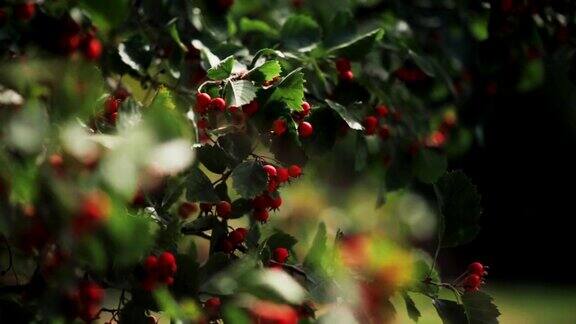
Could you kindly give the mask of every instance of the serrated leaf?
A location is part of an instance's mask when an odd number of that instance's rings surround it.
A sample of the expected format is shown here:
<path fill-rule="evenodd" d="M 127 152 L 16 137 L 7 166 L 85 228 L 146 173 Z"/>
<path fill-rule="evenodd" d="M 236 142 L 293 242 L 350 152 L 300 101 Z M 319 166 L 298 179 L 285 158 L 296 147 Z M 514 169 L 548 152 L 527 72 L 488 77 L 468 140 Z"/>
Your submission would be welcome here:
<path fill-rule="evenodd" d="M 477 235 L 480 229 L 478 222 L 481 214 L 480 197 L 476 188 L 465 174 L 461 171 L 454 171 L 446 174 L 436 182 L 436 188 L 441 214 L 440 239 L 442 247 L 452 247 L 469 242 Z"/>
<path fill-rule="evenodd" d="M 337 112 L 339 116 L 343 119 L 350 128 L 356 130 L 363 130 L 364 128 L 357 118 L 350 113 L 345 107 L 336 102 L 326 99 L 326 102 L 330 108 Z"/>
<path fill-rule="evenodd" d="M 431 271 L 431 267 L 430 265 L 432 261 L 426 256 L 422 255 L 419 259 L 415 261 L 412 267 L 413 268 L 411 282 L 405 289 L 412 292 L 419 293 L 432 297 L 437 297 L 439 292 L 439 287 L 436 285 L 427 283 L 428 279 L 432 282 L 436 283 L 440 282 L 440 278 L 438 272 L 435 270 Z"/>
<path fill-rule="evenodd" d="M 241 198 L 234 200 L 232 203 L 232 212 L 230 216 L 229 217 L 230 219 L 234 219 L 239 218 L 250 212 L 252 209 L 252 201 L 248 199 L 242 198 Z"/>
<path fill-rule="evenodd" d="M 339 44 L 335 45 L 328 49 L 328 53 L 335 52 L 339 52 L 343 56 L 347 57 L 351 59 L 358 59 L 364 57 L 371 50 L 377 39 L 381 38 L 383 32 L 380 28 L 375 30 L 371 31 L 364 34 L 355 36 Z"/>
<path fill-rule="evenodd" d="M 199 202 L 216 203 L 220 201 L 220 200 L 209 178 L 199 169 L 196 167 L 191 170 L 190 174 L 186 177 L 186 196 L 188 201 L 195 202 Z"/>
<path fill-rule="evenodd" d="M 414 164 L 415 172 L 416 177 L 421 181 L 425 183 L 433 183 L 437 181 L 446 171 L 447 167 L 447 160 L 445 155 L 435 151 L 426 149 L 419 150 L 419 151 Z"/>
<path fill-rule="evenodd" d="M 499 322 L 497 318 L 500 316 L 500 312 L 494 303 L 492 297 L 482 292 L 478 291 L 476 292 L 467 292 L 462 295 L 462 301 L 469 324 L 498 324 Z"/>
<path fill-rule="evenodd" d="M 245 80 L 235 80 L 227 82 L 224 91 L 225 100 L 229 106 L 238 107 L 245 105 L 251 102 L 256 98 L 256 94 L 257 88 L 253 85 L 251 81 Z"/>
<path fill-rule="evenodd" d="M 211 67 L 207 72 L 208 77 L 213 80 L 223 80 L 227 78 L 231 75 L 234 65 L 235 60 L 233 56 L 229 56 L 220 62 L 215 66 Z"/>
<path fill-rule="evenodd" d="M 198 158 L 201 163 L 210 171 L 214 173 L 221 174 L 225 171 L 228 165 L 227 163 L 228 157 L 226 153 L 219 146 L 215 145 L 203 145 L 197 149 Z"/>
<path fill-rule="evenodd" d="M 233 133 L 218 137 L 218 143 L 226 153 L 230 155 L 232 166 L 234 166 L 239 163 L 246 159 L 253 151 L 252 144 L 252 138 L 246 134 Z"/>
<path fill-rule="evenodd" d="M 339 11 L 334 17 L 330 23 L 324 42 L 325 47 L 330 48 L 338 46 L 351 40 L 356 37 L 356 27 L 354 22 L 354 18 L 351 12 L 347 11 Z"/>
<path fill-rule="evenodd" d="M 463 306 L 455 302 L 450 300 L 440 299 L 434 299 L 433 304 L 436 309 L 439 316 L 442 320 L 443 324 L 468 324 L 468 322 L 465 311 Z"/>
<path fill-rule="evenodd" d="M 255 161 L 247 161 L 238 165 L 232 172 L 231 177 L 233 181 L 233 186 L 237 193 L 244 198 L 250 199 L 255 197 L 260 194 L 266 189 L 268 181 L 268 177 L 261 164 Z"/>
<path fill-rule="evenodd" d="M 309 16 L 301 15 L 293 15 L 287 19 L 282 27 L 281 34 L 281 38 L 285 47 L 292 50 L 297 50 L 303 52 L 312 50 L 320 40 L 322 31 L 317 22 Z"/>
<path fill-rule="evenodd" d="M 279 62 L 275 60 L 271 60 L 266 62 L 259 66 L 253 69 L 249 74 L 250 79 L 258 84 L 261 84 L 267 81 L 270 81 L 277 77 L 279 77 L 282 70 Z"/>
<path fill-rule="evenodd" d="M 418 320 L 421 316 L 420 312 L 416 306 L 414 301 L 407 293 L 403 293 L 403 298 L 405 302 L 408 315 L 413 321 L 418 322 Z"/>
<path fill-rule="evenodd" d="M 245 34 L 250 33 L 255 33 L 262 34 L 269 37 L 274 38 L 278 37 L 279 34 L 278 31 L 265 22 L 261 20 L 247 18 L 243 17 L 240 21 L 240 25 L 239 25 L 241 33 Z"/>
<path fill-rule="evenodd" d="M 130 1 L 126 0 L 81 0 L 79 3 L 80 7 L 84 9 L 95 25 L 102 31 L 106 31 L 123 23 L 127 18 L 130 8 Z"/>
<path fill-rule="evenodd" d="M 290 235 L 277 229 L 276 229 L 274 233 L 266 239 L 266 246 L 272 251 L 278 247 L 282 247 L 290 249 L 298 242 L 297 239 Z"/>
<path fill-rule="evenodd" d="M 293 71 L 285 77 L 283 79 L 274 89 L 268 101 L 268 103 L 278 101 L 284 103 L 289 109 L 296 111 L 300 111 L 302 103 L 304 100 L 304 75 L 301 71 L 301 68 Z"/>

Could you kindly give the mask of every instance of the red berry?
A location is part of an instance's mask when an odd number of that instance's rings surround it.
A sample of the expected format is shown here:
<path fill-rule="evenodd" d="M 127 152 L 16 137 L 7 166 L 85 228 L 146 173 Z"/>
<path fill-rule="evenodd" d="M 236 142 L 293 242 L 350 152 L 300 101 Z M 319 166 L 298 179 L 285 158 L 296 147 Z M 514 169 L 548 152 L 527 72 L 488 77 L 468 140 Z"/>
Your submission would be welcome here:
<path fill-rule="evenodd" d="M 278 119 L 273 122 L 272 129 L 273 133 L 278 136 L 282 136 L 287 130 L 287 124 L 285 120 L 283 119 Z"/>
<path fill-rule="evenodd" d="M 253 101 L 248 104 L 243 106 L 242 109 L 245 115 L 249 117 L 254 116 L 252 115 L 256 114 L 259 109 L 259 105 L 257 101 Z"/>
<path fill-rule="evenodd" d="M 173 254 L 167 251 L 161 254 L 158 258 L 158 267 L 162 274 L 166 274 L 170 275 L 174 274 L 177 270 L 177 267 L 176 260 Z"/>
<path fill-rule="evenodd" d="M 210 105 L 211 108 L 218 111 L 223 112 L 226 110 L 226 102 L 223 98 L 219 98 L 219 97 L 211 100 Z"/>
<path fill-rule="evenodd" d="M 379 130 L 379 135 L 383 141 L 389 138 L 390 136 L 390 130 L 388 126 L 386 125 L 382 125 Z"/>
<path fill-rule="evenodd" d="M 475 263 L 471 263 L 468 267 L 468 272 L 470 272 L 472 274 L 479 276 L 483 276 L 484 274 L 484 266 L 479 262 L 473 262 Z"/>
<path fill-rule="evenodd" d="M 282 198 L 279 196 L 275 198 L 270 197 L 270 199 L 268 205 L 273 209 L 278 209 L 282 204 Z"/>
<path fill-rule="evenodd" d="M 278 188 L 278 182 L 274 179 L 269 179 L 268 185 L 267 187 L 267 191 L 269 192 L 273 192 L 277 190 Z"/>
<path fill-rule="evenodd" d="M 379 117 L 384 118 L 388 116 L 389 114 L 389 110 L 387 106 L 385 105 L 379 105 L 379 106 L 375 108 L 376 112 Z"/>
<path fill-rule="evenodd" d="M 336 61 L 336 68 L 341 74 L 347 71 L 350 71 L 351 69 L 351 65 L 350 61 L 346 58 L 338 58 Z"/>
<path fill-rule="evenodd" d="M 279 183 L 283 183 L 288 181 L 289 179 L 289 173 L 287 168 L 284 168 L 281 167 L 277 168 L 277 174 L 276 179 L 278 182 Z"/>
<path fill-rule="evenodd" d="M 61 170 L 64 164 L 64 160 L 62 156 L 59 154 L 52 154 L 48 159 L 48 161 L 51 167 L 56 170 L 59 171 Z"/>
<path fill-rule="evenodd" d="M 236 229 L 230 233 L 229 238 L 231 242 L 235 245 L 237 245 L 241 243 L 245 240 L 246 237 L 248 232 L 247 229 L 243 228 L 238 228 Z"/>
<path fill-rule="evenodd" d="M 208 212 L 212 211 L 212 209 L 213 205 L 209 203 L 200 203 L 200 208 L 203 212 L 208 213 Z"/>
<path fill-rule="evenodd" d="M 149 255 L 144 261 L 144 268 L 147 272 L 151 273 L 155 271 L 158 264 L 158 259 L 156 256 L 152 255 Z"/>
<path fill-rule="evenodd" d="M 179 206 L 178 210 L 178 214 L 182 219 L 186 219 L 188 218 L 194 213 L 198 210 L 198 206 L 196 204 L 188 202 L 184 202 Z"/>
<path fill-rule="evenodd" d="M 302 113 L 305 117 L 306 116 L 310 113 L 311 107 L 309 103 L 307 102 L 303 102 L 301 106 L 302 108 Z"/>
<path fill-rule="evenodd" d="M 174 281 L 174 277 L 172 276 L 169 276 L 165 277 L 163 281 L 164 283 L 165 284 L 169 286 L 173 285 Z"/>
<path fill-rule="evenodd" d="M 197 128 L 200 129 L 204 129 L 208 128 L 208 120 L 206 118 L 202 118 L 197 121 Z"/>
<path fill-rule="evenodd" d="M 66 54 L 70 54 L 77 50 L 79 47 L 81 43 L 81 39 L 79 35 L 77 34 L 65 34 L 60 36 L 59 41 L 59 46 L 61 51 Z"/>
<path fill-rule="evenodd" d="M 376 130 L 378 126 L 378 121 L 377 117 L 373 116 L 367 116 L 364 120 L 363 124 L 365 129 L 365 134 L 370 135 L 372 135 L 376 133 Z"/>
<path fill-rule="evenodd" d="M 313 126 L 308 122 L 301 122 L 298 127 L 298 132 L 300 137 L 305 138 L 310 137 L 313 133 Z"/>
<path fill-rule="evenodd" d="M 106 113 L 111 114 L 116 113 L 118 110 L 120 106 L 120 101 L 115 98 L 114 96 L 109 96 L 105 103 L 105 107 Z"/>
<path fill-rule="evenodd" d="M 14 7 L 14 14 L 17 19 L 22 21 L 26 21 L 29 20 L 35 15 L 36 11 L 36 4 L 31 2 L 27 2 L 29 3 L 20 4 Z"/>
<path fill-rule="evenodd" d="M 446 140 L 446 136 L 443 132 L 439 131 L 434 131 L 426 140 L 426 146 L 432 148 L 439 148 L 443 146 L 445 144 Z"/>
<path fill-rule="evenodd" d="M 481 279 L 480 276 L 473 274 L 471 275 L 469 275 L 465 280 L 464 284 L 464 288 L 468 291 L 474 291 L 479 289 L 481 283 Z"/>
<path fill-rule="evenodd" d="M 267 210 L 265 209 L 255 209 L 253 213 L 254 217 L 257 221 L 264 222 L 266 222 L 269 218 L 269 214 Z"/>
<path fill-rule="evenodd" d="M 268 201 L 266 197 L 266 196 L 263 195 L 255 197 L 252 201 L 252 207 L 255 209 L 264 209 L 268 207 Z"/>
<path fill-rule="evenodd" d="M 264 165 L 263 168 L 266 173 L 267 173 L 269 178 L 273 178 L 276 177 L 277 173 L 277 169 L 274 166 L 270 165 Z"/>
<path fill-rule="evenodd" d="M 354 79 L 354 75 L 352 71 L 350 70 L 343 72 L 340 75 L 341 79 L 345 81 L 352 81 Z"/>
<path fill-rule="evenodd" d="M 196 112 L 203 114 L 207 112 L 208 107 L 211 103 L 212 99 L 209 94 L 205 93 L 197 93 L 196 96 Z"/>
<path fill-rule="evenodd" d="M 89 303 L 100 303 L 102 300 L 104 296 L 104 290 L 96 283 L 92 282 L 88 282 L 88 283 L 83 284 L 80 289 L 81 298 L 82 298 L 84 302 Z"/>
<path fill-rule="evenodd" d="M 232 207 L 230 203 L 226 201 L 220 201 L 216 206 L 216 211 L 218 215 L 219 216 L 223 218 L 227 218 L 230 214 L 232 210 Z"/>
<path fill-rule="evenodd" d="M 281 247 L 277 247 L 279 248 L 274 249 L 273 254 L 273 258 L 276 262 L 281 263 L 285 263 L 289 256 L 289 251 L 285 248 Z"/>
<path fill-rule="evenodd" d="M 302 170 L 300 166 L 297 165 L 293 165 L 289 167 L 288 170 L 290 177 L 295 178 L 301 176 L 302 172 Z"/>
<path fill-rule="evenodd" d="M 88 39 L 85 45 L 84 50 L 84 55 L 85 55 L 87 59 L 94 61 L 99 59 L 102 53 L 102 45 L 100 41 L 96 38 L 92 37 Z"/>
<path fill-rule="evenodd" d="M 208 313 L 214 314 L 218 313 L 221 306 L 221 301 L 219 297 L 212 297 L 205 302 L 204 305 L 205 308 Z"/>
<path fill-rule="evenodd" d="M 228 239 L 224 239 L 221 243 L 221 251 L 225 253 L 232 253 L 235 249 L 235 245 L 232 241 Z"/>

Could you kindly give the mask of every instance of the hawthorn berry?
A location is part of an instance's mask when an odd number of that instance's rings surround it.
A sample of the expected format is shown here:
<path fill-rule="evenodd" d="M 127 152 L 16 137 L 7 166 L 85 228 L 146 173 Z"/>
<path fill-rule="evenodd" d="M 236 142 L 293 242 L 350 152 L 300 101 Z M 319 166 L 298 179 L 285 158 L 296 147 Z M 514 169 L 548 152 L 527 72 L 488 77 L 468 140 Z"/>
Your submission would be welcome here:
<path fill-rule="evenodd" d="M 472 262 L 468 267 L 468 272 L 475 275 L 480 276 L 480 277 L 484 275 L 484 265 L 479 262 Z"/>
<path fill-rule="evenodd" d="M 269 218 L 269 212 L 265 209 L 255 209 L 253 213 L 254 218 L 258 221 L 263 222 L 267 222 Z"/>
<path fill-rule="evenodd" d="M 282 198 L 279 196 L 275 198 L 269 197 L 269 202 L 268 204 L 270 208 L 274 209 L 278 209 L 282 204 Z"/>
<path fill-rule="evenodd" d="M 238 228 L 234 230 L 229 234 L 229 240 L 235 245 L 237 245 L 243 242 L 244 241 L 246 237 L 248 232 L 247 229 L 243 228 Z"/>
<path fill-rule="evenodd" d="M 205 114 L 212 100 L 212 99 L 209 94 L 205 93 L 200 93 L 200 92 L 196 94 L 196 111 L 200 114 Z"/>
<path fill-rule="evenodd" d="M 284 168 L 281 167 L 277 168 L 277 174 L 276 179 L 278 182 L 279 183 L 283 183 L 288 181 L 289 179 L 289 172 L 287 168 Z"/>
<path fill-rule="evenodd" d="M 387 117 L 389 114 L 389 110 L 387 106 L 385 105 L 380 105 L 375 108 L 378 117 L 383 118 Z"/>
<path fill-rule="evenodd" d="M 150 273 L 154 272 L 158 264 L 158 258 L 154 255 L 149 255 L 144 261 L 143 265 L 146 272 Z"/>
<path fill-rule="evenodd" d="M 383 125 L 379 128 L 378 133 L 379 135 L 382 140 L 385 140 L 389 138 L 390 136 L 390 130 L 388 126 L 387 125 Z"/>
<path fill-rule="evenodd" d="M 351 70 L 351 65 L 350 61 L 346 58 L 342 57 L 343 58 L 338 58 L 336 61 L 336 69 L 341 73 Z"/>
<path fill-rule="evenodd" d="M 70 54 L 76 51 L 79 47 L 81 43 L 81 37 L 77 34 L 64 34 L 59 37 L 59 42 L 58 40 L 60 50 L 65 54 Z"/>
<path fill-rule="evenodd" d="M 371 135 L 375 134 L 378 126 L 378 121 L 377 117 L 373 116 L 368 116 L 364 119 L 363 123 L 365 134 L 370 135 Z"/>
<path fill-rule="evenodd" d="M 277 190 L 278 188 L 278 181 L 277 183 L 276 179 L 269 179 L 267 187 L 267 191 L 269 192 L 273 192 Z"/>
<path fill-rule="evenodd" d="M 107 114 L 112 114 L 118 112 L 120 105 L 120 101 L 113 96 L 109 96 L 106 101 L 105 104 L 105 109 Z"/>
<path fill-rule="evenodd" d="M 309 103 L 305 101 L 306 102 L 303 102 L 301 106 L 302 110 L 302 113 L 305 117 L 306 116 L 310 113 L 311 109 L 311 107 Z"/>
<path fill-rule="evenodd" d="M 477 275 L 473 274 L 466 277 L 464 284 L 464 288 L 467 290 L 465 291 L 474 291 L 478 290 L 481 284 L 481 277 Z"/>
<path fill-rule="evenodd" d="M 246 116 L 250 117 L 257 113 L 259 109 L 259 105 L 257 101 L 255 100 L 244 106 L 242 108 L 243 112 Z"/>
<path fill-rule="evenodd" d="M 48 161 L 51 167 L 55 170 L 59 172 L 61 172 L 64 164 L 64 160 L 62 156 L 59 154 L 52 154 L 48 159 Z"/>
<path fill-rule="evenodd" d="M 219 312 L 221 305 L 221 301 L 219 297 L 212 297 L 204 302 L 204 307 L 209 314 L 216 314 Z"/>
<path fill-rule="evenodd" d="M 435 131 L 427 138 L 425 143 L 427 147 L 432 148 L 438 148 L 443 147 L 446 141 L 446 136 L 443 132 L 439 131 Z"/>
<path fill-rule="evenodd" d="M 273 133 L 278 136 L 282 136 L 287 130 L 287 124 L 285 120 L 283 119 L 278 119 L 273 122 L 272 129 Z"/>
<path fill-rule="evenodd" d="M 269 178 L 273 178 L 277 176 L 277 169 L 272 165 L 264 165 L 263 168 L 264 170 L 267 174 Z"/>
<path fill-rule="evenodd" d="M 288 170 L 290 177 L 295 178 L 300 177 L 302 174 L 302 170 L 300 166 L 296 165 L 291 165 L 288 169 Z"/>
<path fill-rule="evenodd" d="M 73 230 L 76 235 L 80 235 L 95 230 L 103 221 L 108 215 L 110 208 L 110 204 L 108 196 L 100 192 L 94 192 L 87 195 L 83 200 L 77 215 L 73 221 Z"/>
<path fill-rule="evenodd" d="M 207 213 L 212 211 L 213 205 L 209 203 L 200 203 L 200 208 L 203 212 Z"/>
<path fill-rule="evenodd" d="M 102 46 L 101 41 L 94 37 L 89 37 L 84 46 L 84 50 L 83 50 L 85 57 L 89 60 L 95 61 L 99 59 L 102 53 Z"/>
<path fill-rule="evenodd" d="M 265 195 L 261 195 L 256 197 L 252 200 L 252 207 L 255 209 L 264 209 L 268 207 L 268 201 Z"/>
<path fill-rule="evenodd" d="M 194 203 L 188 202 L 182 202 L 178 208 L 178 214 L 182 219 L 186 219 L 188 218 L 194 213 L 198 210 L 198 206 Z"/>
<path fill-rule="evenodd" d="M 216 212 L 218 216 L 222 218 L 226 218 L 231 214 L 232 208 L 231 204 L 227 201 L 220 201 L 216 206 Z"/>
<path fill-rule="evenodd" d="M 223 112 L 226 110 L 226 101 L 222 98 L 219 97 L 212 99 L 210 103 L 210 107 L 214 110 L 218 111 Z"/>
<path fill-rule="evenodd" d="M 15 6 L 14 9 L 14 14 L 17 19 L 23 21 L 27 21 L 31 19 L 35 15 L 36 11 L 36 4 L 32 2 L 28 2 L 26 3 L 20 4 Z"/>
<path fill-rule="evenodd" d="M 276 262 L 281 263 L 285 263 L 289 256 L 289 252 L 286 248 L 282 247 L 277 247 L 279 248 L 274 249 L 273 254 L 273 258 Z"/>
<path fill-rule="evenodd" d="M 221 249 L 222 252 L 227 253 L 232 253 L 235 249 L 235 244 L 229 239 L 227 238 L 223 240 L 222 241 L 220 245 Z"/>
<path fill-rule="evenodd" d="M 340 75 L 341 79 L 345 81 L 352 81 L 354 79 L 354 75 L 352 71 L 350 70 L 343 72 Z"/>
<path fill-rule="evenodd" d="M 165 251 L 158 256 L 158 268 L 160 273 L 163 274 L 167 274 L 171 276 L 176 273 L 177 269 L 177 265 L 175 256 L 170 252 L 166 251 Z"/>
<path fill-rule="evenodd" d="M 301 122 L 298 126 L 298 130 L 299 136 L 303 138 L 307 138 L 311 136 L 313 133 L 313 126 L 308 122 Z"/>

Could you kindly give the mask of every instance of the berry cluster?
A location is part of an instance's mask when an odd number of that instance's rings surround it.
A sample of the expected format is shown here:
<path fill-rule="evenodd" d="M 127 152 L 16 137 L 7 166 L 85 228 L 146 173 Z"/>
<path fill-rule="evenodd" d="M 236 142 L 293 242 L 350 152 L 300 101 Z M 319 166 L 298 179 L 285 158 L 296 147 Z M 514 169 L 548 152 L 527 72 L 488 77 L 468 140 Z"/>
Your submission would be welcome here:
<path fill-rule="evenodd" d="M 302 175 L 302 171 L 301 167 L 297 165 L 293 165 L 287 168 L 273 166 L 273 165 L 268 164 L 263 166 L 264 171 L 267 173 L 268 179 L 268 186 L 267 191 L 256 197 L 252 200 L 253 214 L 254 219 L 263 223 L 267 221 L 269 217 L 269 210 L 276 210 L 282 205 L 282 200 L 277 190 L 281 184 L 289 182 L 290 178 L 296 178 Z"/>
<path fill-rule="evenodd" d="M 166 251 L 162 253 L 157 257 L 155 255 L 151 255 L 146 258 L 143 265 L 145 274 L 142 284 L 142 288 L 147 291 L 151 291 L 155 289 L 158 283 L 165 284 L 171 286 L 174 282 L 174 276 L 177 271 L 177 265 L 175 256 L 171 253 Z"/>
<path fill-rule="evenodd" d="M 310 137 L 313 133 L 313 128 L 312 124 L 303 120 L 310 114 L 311 108 L 309 102 L 303 102 L 301 106 L 302 110 L 294 113 L 292 117 L 298 124 L 297 130 L 300 137 L 302 138 L 306 138 Z M 276 136 L 283 136 L 288 129 L 288 125 L 287 120 L 283 118 L 280 118 L 273 121 L 272 126 L 272 133 Z"/>
<path fill-rule="evenodd" d="M 65 305 L 66 311 L 71 318 L 76 318 L 78 317 L 87 322 L 93 321 L 96 317 L 100 309 L 104 296 L 104 291 L 100 285 L 94 282 L 86 281 L 81 283 L 66 295 L 65 300 Z"/>
<path fill-rule="evenodd" d="M 36 14 L 36 4 L 32 2 L 27 2 L 23 3 L 17 4 L 12 7 L 12 13 L 17 20 L 24 22 L 31 20 Z M 7 23 L 9 15 L 8 14 L 9 8 L 0 8 L 0 27 Z"/>
<path fill-rule="evenodd" d="M 484 276 L 487 276 L 486 267 L 479 262 L 475 262 L 468 265 L 467 275 L 463 282 L 463 286 L 466 291 L 479 291 L 480 287 L 484 282 Z"/>
<path fill-rule="evenodd" d="M 240 245 L 244 242 L 247 236 L 248 232 L 247 228 L 237 228 L 229 233 L 227 237 L 222 241 L 221 246 L 221 250 L 226 253 L 232 253 Z"/>
<path fill-rule="evenodd" d="M 351 63 L 349 59 L 343 57 L 336 59 L 336 68 L 338 72 L 341 79 L 345 81 L 351 81 L 354 79 L 354 75 L 351 68 Z"/>
<path fill-rule="evenodd" d="M 375 108 L 375 113 L 364 118 L 363 123 L 365 135 L 373 135 L 378 134 L 384 141 L 390 137 L 390 130 L 389 126 L 385 123 L 385 119 L 390 115 L 390 109 L 385 105 L 380 105 Z"/>

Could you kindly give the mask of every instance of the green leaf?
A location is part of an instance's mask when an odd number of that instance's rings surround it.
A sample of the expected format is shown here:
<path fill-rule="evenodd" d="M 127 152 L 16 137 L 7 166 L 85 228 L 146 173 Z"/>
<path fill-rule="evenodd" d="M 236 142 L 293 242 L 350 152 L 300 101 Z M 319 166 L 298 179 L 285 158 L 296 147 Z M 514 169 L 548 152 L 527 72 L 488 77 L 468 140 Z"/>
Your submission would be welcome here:
<path fill-rule="evenodd" d="M 227 78 L 231 75 L 235 60 L 233 56 L 230 56 L 220 62 L 215 66 L 210 68 L 207 72 L 208 77 L 213 80 L 223 80 Z"/>
<path fill-rule="evenodd" d="M 461 171 L 454 171 L 446 174 L 437 182 L 436 188 L 441 214 L 440 239 L 442 247 L 454 247 L 471 241 L 478 233 L 480 229 L 478 222 L 481 214 L 480 197 L 476 188 L 465 174 Z"/>
<path fill-rule="evenodd" d="M 224 308 L 223 314 L 223 318 L 225 323 L 248 324 L 252 323 L 246 312 L 239 308 L 229 305 Z"/>
<path fill-rule="evenodd" d="M 277 229 L 276 229 L 274 233 L 266 239 L 265 243 L 268 248 L 272 251 L 277 248 L 282 247 L 290 249 L 297 243 L 297 239 L 290 235 Z"/>
<path fill-rule="evenodd" d="M 233 166 L 240 163 L 244 160 L 251 154 L 253 150 L 252 145 L 252 138 L 246 134 L 240 133 L 230 133 L 232 134 L 227 134 L 218 138 L 218 143 L 225 152 L 230 155 L 232 161 L 231 162 Z"/>
<path fill-rule="evenodd" d="M 268 103 L 275 102 L 280 102 L 284 103 L 287 107 L 294 111 L 300 111 L 302 103 L 304 100 L 304 75 L 301 71 L 301 69 L 296 69 L 286 76 L 274 89 L 269 99 L 268 98 Z"/>
<path fill-rule="evenodd" d="M 186 196 L 188 201 L 195 202 L 199 202 L 216 203 L 220 201 L 218 196 L 215 191 L 213 186 L 210 180 L 199 168 L 195 167 L 191 171 L 187 177 L 186 184 Z"/>
<path fill-rule="evenodd" d="M 421 317 L 421 313 L 420 312 L 416 306 L 414 301 L 413 300 L 407 293 L 403 293 L 403 298 L 405 302 L 408 315 L 413 321 L 417 322 L 420 317 Z"/>
<path fill-rule="evenodd" d="M 303 52 L 312 50 L 320 40 L 322 31 L 321 28 L 315 20 L 310 17 L 303 15 L 293 15 L 287 19 L 282 27 L 281 34 L 281 38 L 285 47 L 289 49 Z"/>
<path fill-rule="evenodd" d="M 196 234 L 212 229 L 217 221 L 216 217 L 210 216 L 200 217 L 196 218 L 193 222 L 185 224 L 182 228 L 182 233 L 187 234 Z"/>
<path fill-rule="evenodd" d="M 383 33 L 382 29 L 377 29 L 361 35 L 358 35 L 341 43 L 331 47 L 328 51 L 330 53 L 334 52 L 338 52 L 342 56 L 344 56 L 350 59 L 359 59 L 363 57 L 370 52 L 376 41 L 382 37 Z"/>
<path fill-rule="evenodd" d="M 239 218 L 250 212 L 253 208 L 252 207 L 252 201 L 248 199 L 242 198 L 241 198 L 234 200 L 232 203 L 232 212 L 230 216 L 229 217 L 230 219 L 234 219 Z"/>
<path fill-rule="evenodd" d="M 228 159 L 226 152 L 216 145 L 211 145 L 207 144 L 199 147 L 197 151 L 199 161 L 210 171 L 214 173 L 221 174 L 225 171 L 228 165 L 227 163 Z"/>
<path fill-rule="evenodd" d="M 362 130 L 364 129 L 362 125 L 357 118 L 350 113 L 345 107 L 336 102 L 326 99 L 326 102 L 330 108 L 337 112 L 339 116 L 343 119 L 350 128 L 356 130 Z"/>
<path fill-rule="evenodd" d="M 325 37 L 324 43 L 325 47 L 329 48 L 336 47 L 340 45 L 348 42 L 356 37 L 356 27 L 354 22 L 354 18 L 351 12 L 347 11 L 339 11 L 334 17 L 331 22 Z"/>
<path fill-rule="evenodd" d="M 144 43 L 144 42 L 140 36 L 135 36 L 124 42 L 119 44 L 117 50 L 121 61 L 133 70 L 141 74 L 145 74 L 147 69 L 152 64 L 153 55 L 148 44 Z"/>
<path fill-rule="evenodd" d="M 430 58 L 426 57 L 425 57 L 410 50 L 409 55 L 418 67 L 426 74 L 432 77 L 436 75 L 434 65 Z"/>
<path fill-rule="evenodd" d="M 224 91 L 224 96 L 226 101 L 229 106 L 236 107 L 240 107 L 249 103 L 253 101 L 256 97 L 256 93 L 257 89 L 251 81 L 245 80 L 236 80 L 227 82 Z"/>
<path fill-rule="evenodd" d="M 279 35 L 278 31 L 265 22 L 260 20 L 243 17 L 240 21 L 240 30 L 242 34 L 254 33 L 261 34 L 271 38 L 277 38 Z"/>
<path fill-rule="evenodd" d="M 317 231 L 311 246 L 304 260 L 303 265 L 306 268 L 311 269 L 321 267 L 324 259 L 326 257 L 327 245 L 326 247 L 327 238 L 326 227 L 325 223 L 321 222 L 318 226 Z"/>
<path fill-rule="evenodd" d="M 262 193 L 267 187 L 268 177 L 261 164 L 255 161 L 247 161 L 238 165 L 232 172 L 231 177 L 233 181 L 233 186 L 237 193 L 244 198 L 251 199 Z"/>
<path fill-rule="evenodd" d="M 100 30 L 107 31 L 112 28 L 116 27 L 125 22 L 130 8 L 130 1 L 126 0 L 81 0 L 79 4 L 93 21 L 94 25 L 98 27 Z"/>
<path fill-rule="evenodd" d="M 275 60 L 271 60 L 266 62 L 263 64 L 253 69 L 249 74 L 250 79 L 258 84 L 261 84 L 267 81 L 270 81 L 277 77 L 279 77 L 282 70 L 279 62 Z"/>
<path fill-rule="evenodd" d="M 358 133 L 356 144 L 355 167 L 355 171 L 362 171 L 366 166 L 368 162 L 368 144 L 366 139 L 364 135 L 360 133 Z"/>
<path fill-rule="evenodd" d="M 419 150 L 419 151 L 414 164 L 415 172 L 416 177 L 421 181 L 425 183 L 433 183 L 437 181 L 446 171 L 447 167 L 447 160 L 444 154 L 432 150 L 426 149 Z"/>
<path fill-rule="evenodd" d="M 181 40 L 177 27 L 177 23 L 178 19 L 174 17 L 174 19 L 170 21 L 167 25 L 168 31 L 170 35 L 174 41 L 184 52 L 188 52 L 188 48 L 186 46 Z"/>
<path fill-rule="evenodd" d="M 406 287 L 406 290 L 411 292 L 420 293 L 432 297 L 437 297 L 439 292 L 439 288 L 437 285 L 426 283 L 429 281 L 436 283 L 441 281 L 437 270 L 431 271 L 431 265 L 432 260 L 427 256 L 423 254 L 414 262 L 412 275 L 411 284 Z"/>
<path fill-rule="evenodd" d="M 437 311 L 439 316 L 442 320 L 443 324 L 468 324 L 468 320 L 465 313 L 463 306 L 455 302 L 450 300 L 440 299 L 434 299 L 433 304 Z"/>
<path fill-rule="evenodd" d="M 499 324 L 498 318 L 500 315 L 498 308 L 494 305 L 492 297 L 482 292 L 478 291 L 476 292 L 467 292 L 462 295 L 462 301 L 469 324 Z"/>

